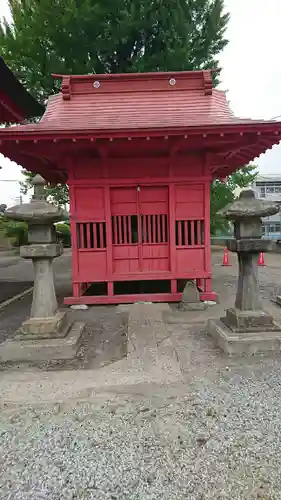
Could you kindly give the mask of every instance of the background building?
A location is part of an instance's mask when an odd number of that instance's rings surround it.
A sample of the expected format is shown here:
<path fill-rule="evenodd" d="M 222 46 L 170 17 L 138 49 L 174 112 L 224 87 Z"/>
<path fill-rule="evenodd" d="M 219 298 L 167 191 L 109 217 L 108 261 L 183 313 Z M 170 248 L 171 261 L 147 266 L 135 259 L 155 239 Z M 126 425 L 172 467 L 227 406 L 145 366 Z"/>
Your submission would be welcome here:
<path fill-rule="evenodd" d="M 271 201 L 275 201 L 280 202 L 280 209 L 281 207 L 281 175 L 278 176 L 274 175 L 258 175 L 255 180 L 252 186 L 255 190 L 257 198 L 267 199 Z M 281 238 L 281 209 L 276 215 L 270 216 L 263 219 L 263 235 L 269 238 L 277 239 Z"/>

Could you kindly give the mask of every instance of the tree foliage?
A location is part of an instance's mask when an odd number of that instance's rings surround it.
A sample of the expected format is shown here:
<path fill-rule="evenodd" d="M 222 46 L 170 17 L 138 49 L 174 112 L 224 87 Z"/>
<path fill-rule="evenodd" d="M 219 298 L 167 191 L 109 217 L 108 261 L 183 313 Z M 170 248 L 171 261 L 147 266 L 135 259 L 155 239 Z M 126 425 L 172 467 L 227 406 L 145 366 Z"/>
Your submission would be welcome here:
<path fill-rule="evenodd" d="M 2 55 L 6 62 L 30 92 L 43 103 L 49 95 L 58 91 L 57 85 L 50 73 L 64 74 L 111 73 L 157 71 L 193 70 L 217 67 L 219 54 L 227 43 L 225 36 L 229 15 L 224 13 L 224 0 L 39 0 L 9 0 L 12 19 L 10 24 L 4 21 L 0 29 L 0 43 Z M 249 183 L 252 175 L 251 167 L 247 167 L 229 177 L 226 185 L 216 180 L 213 185 L 211 198 L 212 230 L 224 226 L 216 212 L 233 198 L 234 187 Z M 57 205 L 65 205 L 68 201 L 68 186 L 47 187 L 46 194 Z M 25 173 L 26 180 L 23 184 L 23 193 L 29 189 L 32 174 Z"/>
<path fill-rule="evenodd" d="M 0 28 L 0 44 L 3 58 L 27 88 L 42 100 L 57 90 L 50 73 L 70 73 L 75 74 L 98 73 L 111 73 L 200 69 L 216 67 L 218 55 L 227 43 L 224 36 L 229 16 L 223 12 L 223 0 L 39 0 L 9 0 L 12 19 L 12 23 L 4 22 Z"/>
<path fill-rule="evenodd" d="M 244 188 L 250 185 L 254 180 L 257 174 L 257 167 L 254 165 L 248 165 L 237 171 L 227 178 L 225 182 L 223 182 L 216 180 L 212 183 L 211 190 L 211 234 L 221 233 L 222 234 L 228 230 L 229 224 L 224 218 L 220 216 L 219 211 L 235 199 L 235 192 L 237 188 Z"/>

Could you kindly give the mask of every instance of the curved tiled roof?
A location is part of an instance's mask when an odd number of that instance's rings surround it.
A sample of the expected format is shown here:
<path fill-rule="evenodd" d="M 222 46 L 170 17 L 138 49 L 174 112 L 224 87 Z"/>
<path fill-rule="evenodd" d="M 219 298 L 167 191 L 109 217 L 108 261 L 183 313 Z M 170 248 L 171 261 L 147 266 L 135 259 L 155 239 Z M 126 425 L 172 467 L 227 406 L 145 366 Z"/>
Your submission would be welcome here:
<path fill-rule="evenodd" d="M 39 124 L 29 125 L 24 128 L 31 131 L 59 131 L 76 130 L 101 131 L 155 129 L 197 126 L 221 124 L 231 124 L 244 123 L 252 120 L 242 120 L 235 118 L 230 109 L 224 92 L 216 89 L 205 90 L 202 75 L 207 72 L 187 72 L 174 75 L 176 82 L 174 86 L 169 85 L 172 73 L 148 74 L 145 81 L 144 74 L 134 75 L 88 75 L 84 77 L 62 77 L 62 92 L 49 98 L 46 110 Z M 100 87 L 94 88 L 95 82 L 99 83 Z M 179 77 L 179 89 L 175 86 Z M 130 78 L 135 77 L 133 86 Z M 148 84 L 151 77 L 153 85 Z M 102 88 L 105 81 L 105 89 Z"/>
<path fill-rule="evenodd" d="M 27 91 L 8 67 L 1 56 L 0 59 L 0 122 L 15 122 L 34 117 L 41 116 L 44 111 L 44 107 L 35 100 Z"/>
<path fill-rule="evenodd" d="M 196 71 L 192 72 L 107 75 L 53 75 L 62 79 L 61 92 L 49 98 L 45 113 L 39 123 L 15 126 L 0 130 L 1 150 L 12 159 L 31 168 L 33 159 L 38 170 L 38 162 L 50 161 L 56 171 L 60 171 L 60 160 L 62 151 L 71 153 L 77 139 L 83 140 L 74 147 L 95 149 L 98 155 L 102 154 L 99 147 L 102 143 L 113 152 L 116 146 L 118 155 L 130 151 L 130 154 L 137 154 L 137 148 L 143 151 L 142 141 L 121 141 L 128 138 L 155 139 L 149 142 L 150 153 L 155 147 L 154 154 L 162 154 L 157 137 L 169 139 L 170 147 L 179 148 L 182 155 L 192 150 L 207 152 L 212 174 L 226 175 L 257 157 L 275 144 L 279 143 L 281 136 L 281 122 L 245 119 L 236 118 L 231 111 L 224 92 L 213 88 L 211 71 Z M 178 142 L 185 139 L 178 147 L 171 136 L 178 136 Z M 107 146 L 108 139 L 111 146 Z"/>
<path fill-rule="evenodd" d="M 204 96 L 202 90 L 195 90 L 189 93 L 182 90 L 175 92 L 125 92 L 121 96 L 118 92 L 109 94 L 105 93 L 99 95 L 91 94 L 73 95 L 70 100 L 63 100 L 61 94 L 53 96 L 49 99 L 46 111 L 38 127 L 43 129 L 54 130 L 72 130 L 87 129 L 93 131 L 110 130 L 119 129 L 132 130 L 183 127 L 221 123 L 237 122 L 231 113 L 227 104 L 225 95 L 222 91 L 214 90 L 212 95 Z"/>

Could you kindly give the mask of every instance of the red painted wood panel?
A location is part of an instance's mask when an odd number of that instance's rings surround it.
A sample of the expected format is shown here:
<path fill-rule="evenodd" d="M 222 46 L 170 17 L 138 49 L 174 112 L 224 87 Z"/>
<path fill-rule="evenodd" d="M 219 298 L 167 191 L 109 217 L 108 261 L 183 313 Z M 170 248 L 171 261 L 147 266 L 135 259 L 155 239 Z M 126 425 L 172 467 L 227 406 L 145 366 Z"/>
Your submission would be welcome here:
<path fill-rule="evenodd" d="M 168 200 L 169 192 L 167 186 L 139 186 L 139 210 L 140 214 L 168 214 Z"/>
<path fill-rule="evenodd" d="M 113 259 L 113 269 L 112 267 L 113 274 L 124 274 L 136 272 L 140 271 L 139 253 L 137 245 L 129 245 L 125 246 L 121 245 L 113 245 L 113 249 L 112 253 Z"/>
<path fill-rule="evenodd" d="M 169 271 L 169 266 L 170 268 L 169 261 L 170 263 L 169 256 L 169 248 L 168 244 L 158 244 L 154 245 L 142 245 L 142 272 L 165 271 Z"/>
<path fill-rule="evenodd" d="M 132 273 L 140 271 L 147 273 L 157 271 L 170 270 L 168 227 L 168 209 L 169 205 L 168 201 L 169 192 L 167 186 L 145 186 L 141 185 L 130 188 L 111 188 L 111 197 L 112 231 L 113 253 L 113 274 L 123 273 Z"/>
<path fill-rule="evenodd" d="M 108 177 L 114 179 L 130 178 L 133 179 L 141 178 L 142 180 L 146 179 L 150 180 L 151 174 L 152 169 L 153 171 L 153 178 L 160 178 L 168 175 L 169 171 L 169 166 L 168 161 L 158 162 L 155 166 L 153 160 L 147 159 L 145 161 L 137 159 L 135 161 L 131 159 L 127 159 L 120 161 L 110 161 L 110 158 L 107 162 L 108 170 Z"/>
<path fill-rule="evenodd" d="M 121 188 L 112 188 L 110 191 L 110 197 L 111 215 L 132 215 L 137 214 L 137 187 L 123 187 Z"/>
<path fill-rule="evenodd" d="M 185 184 L 187 185 L 178 185 L 175 187 L 176 207 L 175 211 L 177 220 L 185 219 L 198 218 L 204 218 L 204 184 L 197 184 L 191 185 Z"/>
<path fill-rule="evenodd" d="M 120 170 L 116 175 L 128 174 L 125 186 L 113 179 L 109 160 L 107 166 L 106 177 L 100 178 L 100 185 L 89 183 L 87 179 L 81 179 L 81 183 L 72 183 L 70 187 L 73 198 L 71 202 L 72 222 L 72 230 L 75 229 L 73 251 L 73 268 L 74 298 L 82 294 L 82 288 L 77 289 L 78 283 L 107 282 L 109 286 L 108 296 L 100 300 L 110 303 L 118 301 L 114 293 L 114 281 L 171 280 L 172 298 L 177 292 L 177 279 L 201 279 L 202 283 L 208 282 L 202 293 L 213 294 L 210 287 L 209 236 L 206 241 L 206 217 L 209 213 L 205 206 L 206 195 L 210 187 L 208 181 L 194 182 L 195 169 L 200 167 L 202 159 L 198 159 L 197 168 L 195 160 L 192 174 L 193 182 L 181 182 L 174 177 L 162 184 L 150 183 L 144 179 L 138 183 L 133 180 L 133 175 L 129 173 L 129 163 L 122 174 L 122 163 L 119 164 Z M 145 172 L 156 172 L 152 162 L 145 165 Z M 183 165 L 171 170 L 171 175 L 175 176 L 175 171 L 183 175 Z M 155 182 L 154 174 L 151 180 Z M 96 182 L 93 176 L 92 183 Z"/>
<path fill-rule="evenodd" d="M 74 193 L 75 199 L 75 217 L 78 218 L 90 220 L 105 220 L 105 207 L 104 188 L 100 187 L 92 187 L 83 186 L 79 187 L 75 187 Z"/>
<path fill-rule="evenodd" d="M 78 251 L 78 273 L 79 281 L 83 282 L 100 281 L 104 281 L 106 274 L 106 251 L 98 251 L 94 252 L 82 251 Z"/>
<path fill-rule="evenodd" d="M 186 177 L 186 179 L 194 175 L 195 172 L 198 178 L 203 175 L 203 162 L 201 156 L 188 155 L 180 157 L 175 156 L 171 163 L 173 175 L 176 177 Z"/>
<path fill-rule="evenodd" d="M 99 179 L 103 178 L 103 165 L 101 159 L 85 158 L 77 159 L 76 162 L 77 167 L 74 170 L 74 179 L 88 180 Z"/>
<path fill-rule="evenodd" d="M 193 248 L 189 249 L 181 248 L 176 250 L 176 264 L 177 274 L 179 275 L 181 274 L 186 276 L 187 271 L 197 271 L 199 275 L 201 273 L 199 272 L 204 270 L 204 248 Z"/>

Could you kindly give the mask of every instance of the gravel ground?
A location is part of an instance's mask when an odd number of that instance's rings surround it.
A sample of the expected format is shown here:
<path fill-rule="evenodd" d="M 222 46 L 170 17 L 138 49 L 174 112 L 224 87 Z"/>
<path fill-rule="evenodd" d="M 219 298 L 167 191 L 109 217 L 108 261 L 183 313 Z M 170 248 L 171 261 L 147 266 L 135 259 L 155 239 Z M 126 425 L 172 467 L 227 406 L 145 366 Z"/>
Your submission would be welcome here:
<path fill-rule="evenodd" d="M 199 500 L 216 499 L 246 500 L 253 499 L 276 500 L 281 499 L 281 441 L 280 426 L 281 404 L 281 378 L 277 364 L 270 373 L 265 374 L 258 380 L 253 377 L 231 376 L 226 372 L 213 384 L 203 380 L 194 381 L 191 388 L 183 395 L 175 388 L 171 396 L 167 395 L 162 387 L 152 391 L 158 396 L 113 396 L 107 399 L 77 404 L 73 407 L 56 405 L 49 409 L 3 410 L 1 428 L 1 457 L 0 498 L 7 500 L 37 500 L 41 499 L 64 500 L 76 499 L 169 500 Z"/>
<path fill-rule="evenodd" d="M 0 416 L 0 498 L 4 500 L 89 500 L 93 499 L 130 500 L 281 500 L 281 388 L 280 355 L 233 359 L 229 360 L 213 347 L 211 339 L 207 338 L 201 327 L 185 328 L 181 325 L 170 325 L 179 351 L 185 382 L 171 387 L 145 386 L 129 388 L 120 388 L 120 393 L 93 396 L 89 402 L 72 402 L 45 407 L 3 407 Z M 266 259 L 267 267 L 260 269 L 261 294 L 265 300 L 274 298 L 281 288 L 281 256 L 267 255 Z M 220 266 L 221 253 L 214 255 L 214 287 L 224 300 L 227 295 L 232 301 L 236 288 L 236 264 L 227 269 Z"/>

